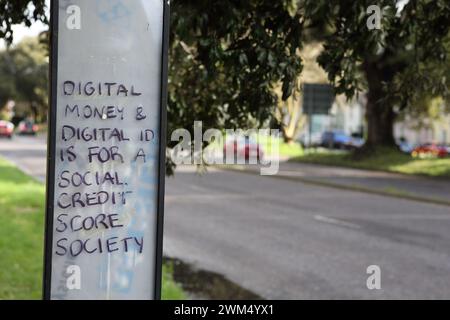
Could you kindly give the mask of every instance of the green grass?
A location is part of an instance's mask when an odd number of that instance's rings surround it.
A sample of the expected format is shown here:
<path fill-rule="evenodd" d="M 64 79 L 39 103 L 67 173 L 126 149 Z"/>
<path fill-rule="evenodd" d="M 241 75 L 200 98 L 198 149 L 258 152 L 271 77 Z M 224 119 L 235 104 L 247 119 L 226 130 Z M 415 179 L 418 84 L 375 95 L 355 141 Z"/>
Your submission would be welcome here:
<path fill-rule="evenodd" d="M 0 281 L 0 299 L 38 299 L 41 295 L 41 285 L 44 223 L 43 225 L 44 200 L 44 187 L 39 183 L 33 180 L 7 162 L 0 160 Z"/>
<path fill-rule="evenodd" d="M 187 295 L 183 290 L 180 285 L 175 282 L 173 278 L 173 267 L 170 263 L 163 265 L 163 278 L 162 283 L 163 281 L 162 298 L 164 300 L 183 300 L 187 299 Z"/>
<path fill-rule="evenodd" d="M 356 160 L 351 154 L 343 152 L 336 152 L 324 150 L 315 152 L 306 152 L 302 155 L 291 159 L 293 161 L 345 167 L 383 171 L 406 174 L 413 175 L 421 175 L 435 177 L 450 177 L 450 158 L 434 159 L 413 159 L 410 155 L 401 153 L 393 149 L 382 148 L 372 155 L 364 158 L 360 160 Z"/>
<path fill-rule="evenodd" d="M 44 207 L 45 189 L 43 185 L 23 173 L 10 163 L 0 159 L 0 293 L 0 299 L 41 299 L 41 294 L 43 255 Z M 173 279 L 171 266 L 163 265 L 163 286 L 162 295 L 164 299 L 173 300 L 185 299 L 186 295 L 181 288 Z"/>
<path fill-rule="evenodd" d="M 304 150 L 302 146 L 297 142 L 285 143 L 283 139 L 279 138 L 274 138 L 270 139 L 267 137 L 262 135 L 258 137 L 258 141 L 262 146 L 264 151 L 269 154 L 273 154 L 274 152 L 272 145 L 274 143 L 278 143 L 279 152 L 279 156 L 292 158 L 295 157 L 299 157 L 304 155 Z"/>
<path fill-rule="evenodd" d="M 279 148 L 280 155 L 292 158 L 293 157 L 300 157 L 304 155 L 304 150 L 302 146 L 298 143 L 294 142 L 288 144 L 288 143 L 281 142 Z"/>

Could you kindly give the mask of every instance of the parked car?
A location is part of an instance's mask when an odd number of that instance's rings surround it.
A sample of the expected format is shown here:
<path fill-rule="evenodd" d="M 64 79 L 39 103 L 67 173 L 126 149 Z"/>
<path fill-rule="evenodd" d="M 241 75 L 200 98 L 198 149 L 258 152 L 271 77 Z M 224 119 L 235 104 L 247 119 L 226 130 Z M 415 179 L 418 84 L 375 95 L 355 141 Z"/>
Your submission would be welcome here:
<path fill-rule="evenodd" d="M 397 142 L 397 144 L 399 148 L 402 153 L 411 154 L 415 148 L 416 147 L 412 144 L 408 142 L 404 139 L 399 139 Z"/>
<path fill-rule="evenodd" d="M 319 132 L 317 133 L 312 133 L 310 139 L 310 135 L 309 133 L 305 133 L 301 135 L 299 139 L 297 140 L 301 145 L 302 147 L 307 148 L 312 147 L 316 147 L 321 145 L 322 138 L 322 134 Z"/>
<path fill-rule="evenodd" d="M 226 159 L 227 150 L 233 150 L 234 157 L 238 159 L 245 159 L 246 162 L 248 162 L 250 158 L 256 156 L 258 164 L 260 163 L 264 156 L 264 153 L 261 146 L 255 141 L 247 137 L 248 138 L 243 138 L 229 139 L 225 144 L 223 149 L 224 159 Z M 229 161 L 231 159 L 227 159 Z"/>
<path fill-rule="evenodd" d="M 365 144 L 365 140 L 362 135 L 363 134 L 357 133 L 353 133 L 351 136 L 351 141 L 349 147 L 350 148 L 352 149 L 357 148 L 355 149 L 360 148 Z"/>
<path fill-rule="evenodd" d="M 441 146 L 433 143 L 428 143 L 419 146 L 413 149 L 411 155 L 416 158 L 436 157 L 441 158 L 448 156 L 449 152 L 445 146 Z"/>
<path fill-rule="evenodd" d="M 351 137 L 342 131 L 335 130 L 333 131 L 326 131 L 322 134 L 321 145 L 326 148 L 335 149 L 348 149 L 352 144 L 352 137 Z"/>
<path fill-rule="evenodd" d="M 38 125 L 36 125 L 33 121 L 29 120 L 25 120 L 20 122 L 18 128 L 19 134 L 24 135 L 36 135 L 39 129 Z"/>
<path fill-rule="evenodd" d="M 1 120 L 3 121 L 0 121 L 0 136 L 3 137 L 12 138 L 12 137 L 14 130 L 14 124 L 10 123 L 12 122 L 5 121 Z"/>

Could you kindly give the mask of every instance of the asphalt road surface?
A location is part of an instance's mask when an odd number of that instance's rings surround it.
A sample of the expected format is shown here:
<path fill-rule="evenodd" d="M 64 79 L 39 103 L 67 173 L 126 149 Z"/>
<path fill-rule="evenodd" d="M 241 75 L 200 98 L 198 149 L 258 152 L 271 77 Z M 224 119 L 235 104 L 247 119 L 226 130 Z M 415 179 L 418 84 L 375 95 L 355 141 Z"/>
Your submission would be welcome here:
<path fill-rule="evenodd" d="M 413 298 L 450 298 L 450 207 L 433 205 L 393 198 L 315 186 L 275 178 L 247 175 L 236 172 L 213 171 L 201 177 L 188 170 L 180 170 L 173 179 L 168 180 L 167 185 L 165 250 L 167 255 L 174 256 L 203 268 L 224 274 L 232 280 L 266 298 L 279 299 L 299 299 L 380 298 L 384 299 Z M 381 290 L 369 290 L 366 283 L 368 278 L 367 269 L 372 264 L 381 268 Z"/>
<path fill-rule="evenodd" d="M 193 168 L 179 168 L 174 178 L 167 179 L 165 237 L 164 250 L 166 255 L 180 259 L 202 269 L 220 273 L 232 281 L 266 298 L 279 299 L 335 299 L 344 298 L 371 299 L 450 298 L 450 207 L 317 186 L 275 178 L 209 169 L 207 174 L 198 175 Z M 40 176 L 45 160 L 45 143 L 34 138 L 18 138 L 12 141 L 0 140 L 0 154 L 5 155 L 30 172 Z M 366 283 L 369 276 L 366 272 L 369 265 L 378 265 L 381 270 L 381 290 L 369 290 Z"/>

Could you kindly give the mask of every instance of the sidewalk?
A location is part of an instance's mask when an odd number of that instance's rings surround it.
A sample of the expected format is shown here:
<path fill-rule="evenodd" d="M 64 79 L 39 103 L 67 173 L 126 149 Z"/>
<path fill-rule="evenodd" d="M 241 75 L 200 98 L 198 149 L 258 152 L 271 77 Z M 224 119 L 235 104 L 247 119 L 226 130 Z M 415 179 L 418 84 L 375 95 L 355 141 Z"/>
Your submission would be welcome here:
<path fill-rule="evenodd" d="M 45 182 L 46 176 L 46 138 L 43 134 L 38 136 L 14 136 L 12 140 L 6 139 L 0 139 L 0 156 L 12 162 L 27 174 L 41 182 Z"/>
<path fill-rule="evenodd" d="M 366 170 L 356 169 L 290 162 L 281 162 L 279 173 L 274 177 L 321 185 L 331 187 L 356 191 L 375 193 L 388 196 L 392 196 L 420 201 L 441 204 L 450 206 L 450 180 L 424 177 Z M 252 166 L 241 166 L 230 169 L 243 170 L 250 173 L 259 174 L 259 168 Z"/>

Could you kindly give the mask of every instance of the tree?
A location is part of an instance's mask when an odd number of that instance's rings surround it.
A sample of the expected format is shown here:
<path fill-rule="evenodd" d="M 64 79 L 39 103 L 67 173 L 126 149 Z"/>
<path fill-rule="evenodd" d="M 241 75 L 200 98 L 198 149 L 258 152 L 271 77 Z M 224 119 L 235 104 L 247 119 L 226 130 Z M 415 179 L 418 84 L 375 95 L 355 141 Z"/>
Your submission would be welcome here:
<path fill-rule="evenodd" d="M 203 121 L 203 128 L 252 128 L 265 125 L 272 119 L 279 101 L 275 88 L 280 84 L 281 90 L 281 99 L 285 101 L 293 94 L 297 85 L 297 79 L 302 70 L 301 58 L 298 53 L 301 47 L 302 29 L 303 21 L 295 6 L 296 1 L 228 0 L 181 0 L 172 2 L 171 27 L 168 116 L 169 133 L 178 128 L 193 128 L 194 121 Z M 169 140 L 169 147 L 175 144 Z"/>
<path fill-rule="evenodd" d="M 397 114 L 403 110 L 414 107 L 426 96 L 448 96 L 449 81 L 444 73 L 448 73 L 448 50 L 445 44 L 450 28 L 450 3 L 445 0 L 428 1 L 424 0 L 396 1 L 389 0 L 377 1 L 381 16 L 380 30 L 370 30 L 367 25 L 368 18 L 372 18 L 365 12 L 374 1 L 353 1 L 352 3 L 332 0 L 328 1 L 302 1 L 305 14 L 310 18 L 308 27 L 321 26 L 325 25 L 328 30 L 323 38 L 325 49 L 318 61 L 328 73 L 330 81 L 335 85 L 337 93 L 343 93 L 350 97 L 354 96 L 358 91 L 367 90 L 367 100 L 366 113 L 368 129 L 367 145 L 368 149 L 380 145 L 394 145 L 393 127 Z M 399 6 L 403 3 L 404 7 Z"/>
<path fill-rule="evenodd" d="M 194 120 L 203 120 L 205 127 L 224 127 L 228 128 L 263 125 L 273 114 L 277 104 L 276 85 L 281 82 L 282 99 L 286 100 L 293 92 L 302 69 L 301 59 L 298 53 L 301 43 L 302 20 L 294 5 L 295 1 L 229 0 L 200 0 L 192 1 L 174 1 L 172 5 L 169 86 L 169 125 L 174 128 L 191 126 Z"/>
<path fill-rule="evenodd" d="M 281 85 L 277 88 L 276 92 L 278 95 L 278 102 L 277 109 L 275 113 L 275 119 L 281 124 L 280 127 L 285 143 L 292 143 L 298 136 L 301 130 L 307 122 L 307 118 L 303 113 L 303 95 L 301 89 L 301 85 L 305 83 L 328 83 L 327 73 L 317 64 L 317 57 L 322 52 L 323 48 L 320 43 L 312 41 L 308 41 L 301 50 L 300 54 L 303 64 L 303 69 L 297 80 L 299 87 L 297 87 L 293 94 L 286 100 L 282 100 L 282 94 Z"/>
<path fill-rule="evenodd" d="M 5 50 L 0 53 L 0 103 L 4 103 L 7 100 L 11 99 L 28 103 L 31 112 L 35 119 L 44 120 L 46 115 L 48 100 L 48 61 L 44 47 L 37 38 L 26 38 L 18 44 Z"/>
<path fill-rule="evenodd" d="M 10 44 L 13 39 L 13 33 L 12 26 L 16 24 L 24 24 L 29 27 L 33 23 L 39 21 L 46 23 L 48 22 L 45 12 L 45 0 L 0 0 L 0 39 L 5 39 Z"/>

